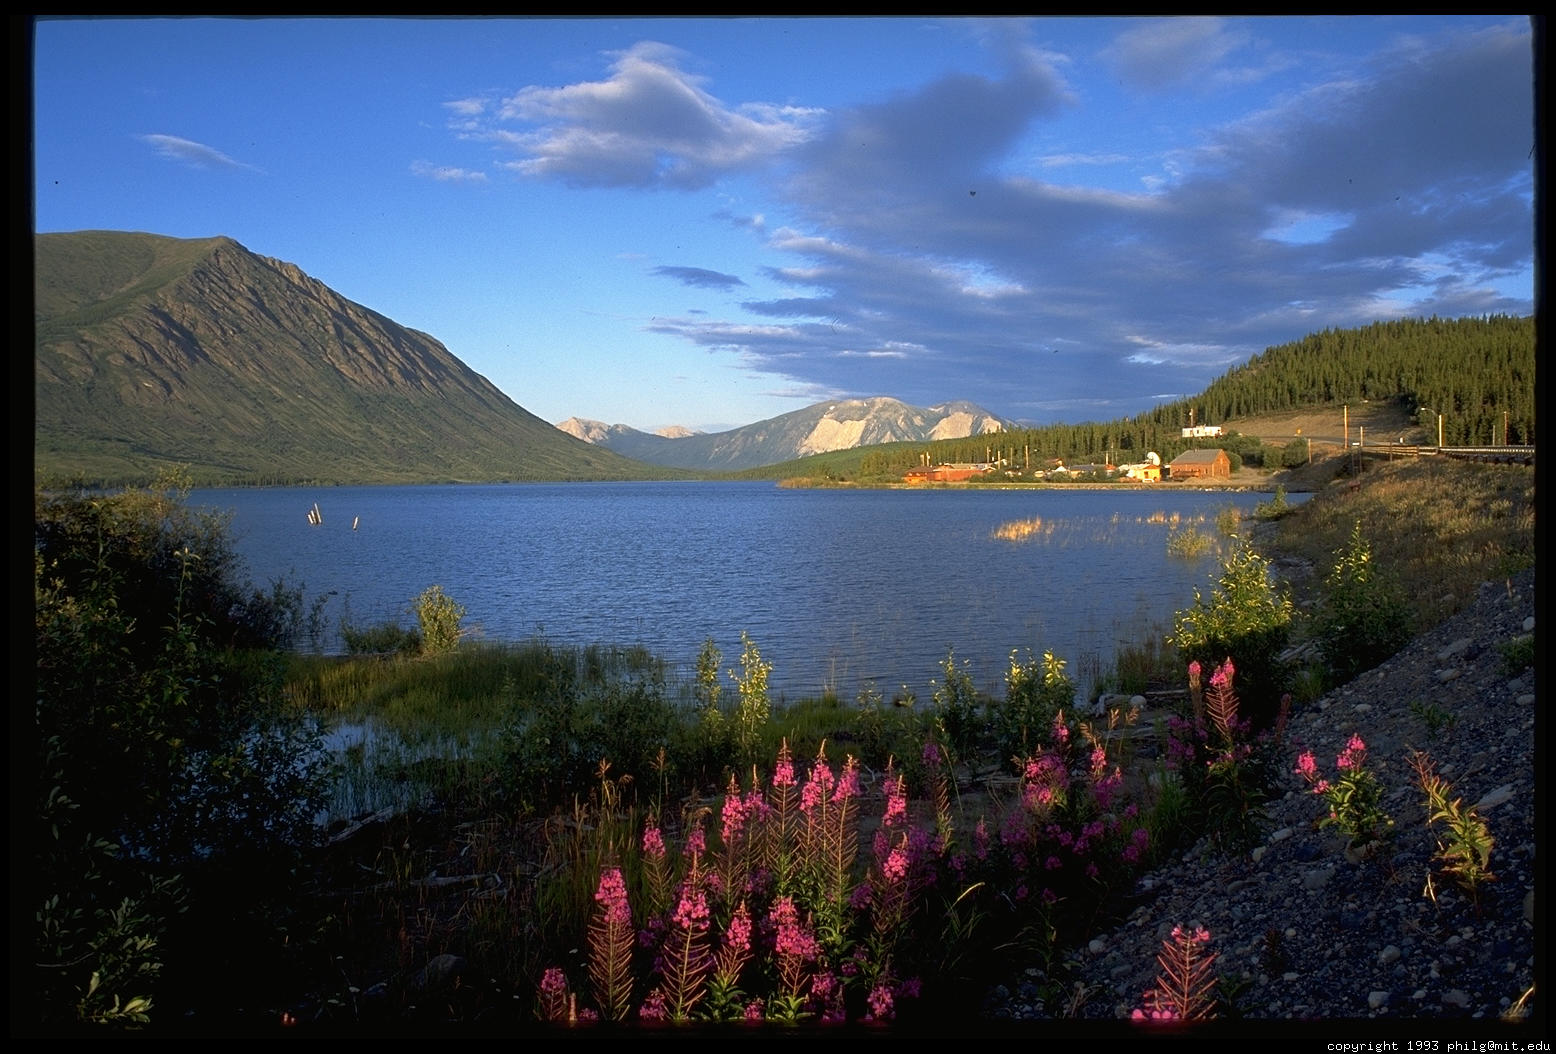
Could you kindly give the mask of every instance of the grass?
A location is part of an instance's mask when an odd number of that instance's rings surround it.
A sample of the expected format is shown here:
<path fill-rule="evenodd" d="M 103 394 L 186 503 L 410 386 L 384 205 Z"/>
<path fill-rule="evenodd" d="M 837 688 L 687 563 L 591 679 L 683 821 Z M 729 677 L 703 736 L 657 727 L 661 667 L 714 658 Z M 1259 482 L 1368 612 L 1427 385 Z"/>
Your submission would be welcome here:
<path fill-rule="evenodd" d="M 1535 563 L 1535 481 L 1533 467 L 1489 464 L 1434 458 L 1369 463 L 1354 491 L 1343 477 L 1275 521 L 1274 531 L 1261 545 L 1272 553 L 1308 562 L 1318 571 L 1312 582 L 1294 581 L 1299 601 L 1316 584 L 1359 521 L 1363 536 L 1373 540 L 1376 564 L 1406 585 L 1417 614 L 1418 632 L 1464 609 L 1482 582 L 1504 578 Z"/>

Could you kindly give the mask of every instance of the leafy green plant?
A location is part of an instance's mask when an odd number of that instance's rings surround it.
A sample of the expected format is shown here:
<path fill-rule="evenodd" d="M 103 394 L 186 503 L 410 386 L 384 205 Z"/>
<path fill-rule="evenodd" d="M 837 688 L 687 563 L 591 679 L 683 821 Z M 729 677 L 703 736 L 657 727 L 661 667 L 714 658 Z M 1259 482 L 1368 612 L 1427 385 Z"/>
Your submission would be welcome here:
<path fill-rule="evenodd" d="M 1215 545 L 1215 540 L 1210 534 L 1193 527 L 1187 527 L 1170 533 L 1167 540 L 1167 551 L 1170 555 L 1186 559 L 1195 559 L 1212 550 Z"/>
<path fill-rule="evenodd" d="M 1241 680 L 1243 701 L 1256 725 L 1264 725 L 1273 720 L 1286 679 L 1279 658 L 1290 637 L 1294 608 L 1289 592 L 1276 586 L 1267 561 L 1239 540 L 1222 563 L 1220 575 L 1208 595 L 1196 587 L 1193 607 L 1175 613 L 1170 642 L 1177 648 L 1185 665 L 1191 661 L 1214 669 L 1230 656 Z"/>
<path fill-rule="evenodd" d="M 1212 843 L 1224 853 L 1242 852 L 1257 842 L 1266 819 L 1265 806 L 1269 793 L 1268 738 L 1255 738 L 1250 724 L 1239 717 L 1239 702 L 1234 685 L 1235 668 L 1229 660 L 1216 667 L 1207 686 L 1203 684 L 1200 664 L 1191 662 L 1188 669 L 1192 715 L 1169 719 L 1168 759 L 1177 771 L 1194 816 Z"/>
<path fill-rule="evenodd" d="M 1415 751 L 1410 759 L 1425 797 L 1429 826 L 1443 825 L 1445 836 L 1439 839 L 1436 859 L 1442 862 L 1444 869 L 1479 906 L 1478 896 L 1481 886 L 1495 878 L 1489 867 L 1494 840 L 1486 823 L 1473 806 L 1464 806 L 1461 798 L 1450 798 L 1452 786 L 1436 772 L 1434 763 L 1425 752 Z"/>
<path fill-rule="evenodd" d="M 1333 782 L 1319 776 L 1315 758 L 1310 751 L 1300 755 L 1296 771 L 1310 784 L 1313 792 L 1325 799 L 1330 811 L 1320 822 L 1319 827 L 1335 826 L 1347 837 L 1352 847 L 1362 848 L 1380 840 L 1394 824 L 1382 807 L 1382 788 L 1375 774 L 1365 766 L 1366 745 L 1359 735 L 1353 734 L 1342 752 L 1336 759 L 1337 775 Z"/>
<path fill-rule="evenodd" d="M 982 732 L 979 701 L 967 661 L 957 664 L 953 647 L 941 662 L 942 677 L 935 685 L 932 692 L 935 720 L 944 742 L 958 761 L 967 760 L 975 756 Z"/>
<path fill-rule="evenodd" d="M 1024 662 L 1020 660 L 1016 651 L 1012 651 L 1006 677 L 1006 694 L 1002 703 L 992 708 L 992 725 L 997 756 L 1019 762 L 1049 738 L 1056 719 L 1061 712 L 1074 707 L 1076 690 L 1074 684 L 1065 672 L 1066 663 L 1050 651 L 1045 652 L 1040 662 L 1033 659 L 1029 651 Z"/>
<path fill-rule="evenodd" d="M 745 764 L 754 763 L 771 715 L 771 706 L 768 685 L 772 664 L 762 659 L 758 645 L 742 630 L 742 651 L 739 674 L 732 670 L 729 675 L 735 683 L 738 700 L 734 723 L 735 729 L 734 740 L 739 759 Z"/>
<path fill-rule="evenodd" d="M 1417 699 L 1408 704 L 1410 712 L 1420 718 L 1426 726 L 1428 738 L 1434 741 L 1443 729 L 1452 729 L 1457 721 L 1454 715 L 1435 703 L 1430 703 Z"/>
<path fill-rule="evenodd" d="M 1264 521 L 1278 519 L 1290 512 L 1290 506 L 1284 486 L 1278 484 L 1270 501 L 1260 502 L 1255 506 L 1254 517 L 1259 520 Z"/>
<path fill-rule="evenodd" d="M 1393 655 L 1410 640 L 1414 628 L 1410 607 L 1390 578 L 1377 569 L 1370 545 L 1363 536 L 1358 520 L 1346 545 L 1335 554 L 1337 560 L 1328 574 L 1313 623 L 1313 633 L 1334 684 L 1343 683 Z"/>
<path fill-rule="evenodd" d="M 342 619 L 339 627 L 347 655 L 379 655 L 390 654 L 411 655 L 420 652 L 422 647 L 422 639 L 418 630 L 405 628 L 393 622 L 386 622 L 368 626 L 356 626 Z"/>
<path fill-rule="evenodd" d="M 1502 661 L 1503 670 L 1510 675 L 1515 675 L 1532 666 L 1534 662 L 1535 650 L 1533 634 L 1522 634 L 1499 644 L 1498 648 Z"/>
<path fill-rule="evenodd" d="M 457 646 L 461 632 L 461 624 L 466 609 L 445 593 L 440 585 L 433 585 L 421 593 L 412 604 L 419 623 L 423 654 L 435 656 L 450 652 Z"/>

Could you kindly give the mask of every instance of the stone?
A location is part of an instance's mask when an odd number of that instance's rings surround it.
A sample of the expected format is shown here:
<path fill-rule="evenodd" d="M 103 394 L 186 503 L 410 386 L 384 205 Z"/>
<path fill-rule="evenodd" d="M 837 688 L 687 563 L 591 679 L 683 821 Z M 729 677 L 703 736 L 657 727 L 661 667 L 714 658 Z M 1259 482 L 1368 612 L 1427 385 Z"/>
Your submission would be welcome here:
<path fill-rule="evenodd" d="M 1451 989 L 1443 994 L 1442 999 L 1443 1004 L 1460 1008 L 1467 1007 L 1470 1003 L 1470 998 L 1469 994 L 1459 989 Z"/>
<path fill-rule="evenodd" d="M 1309 871 L 1304 874 L 1302 880 L 1303 888 L 1312 891 L 1321 890 L 1326 886 L 1335 873 L 1334 867 L 1324 869 Z"/>
<path fill-rule="evenodd" d="M 1488 811 L 1511 800 L 1513 793 L 1511 785 L 1504 784 L 1488 792 L 1477 802 L 1474 808 L 1479 811 Z"/>
<path fill-rule="evenodd" d="M 1532 633 L 1535 627 L 1535 617 L 1531 615 L 1526 618 L 1523 623 L 1523 630 L 1527 633 Z"/>
<path fill-rule="evenodd" d="M 1437 652 L 1436 657 L 1439 662 L 1448 661 L 1468 650 L 1472 642 L 1468 637 L 1457 639 Z"/>
<path fill-rule="evenodd" d="M 1388 1004 L 1390 995 L 1387 991 L 1379 990 L 1375 990 L 1369 993 L 1368 1000 L 1369 1008 L 1375 1010 L 1380 1009 Z"/>
<path fill-rule="evenodd" d="M 1379 957 L 1379 961 L 1380 965 L 1386 965 L 1394 962 L 1400 959 L 1402 953 L 1399 947 L 1390 944 L 1381 951 Z"/>
<path fill-rule="evenodd" d="M 1440 671 L 1437 676 L 1438 683 L 1447 683 L 1457 679 L 1461 676 L 1462 671 L 1457 668 L 1453 668 Z"/>

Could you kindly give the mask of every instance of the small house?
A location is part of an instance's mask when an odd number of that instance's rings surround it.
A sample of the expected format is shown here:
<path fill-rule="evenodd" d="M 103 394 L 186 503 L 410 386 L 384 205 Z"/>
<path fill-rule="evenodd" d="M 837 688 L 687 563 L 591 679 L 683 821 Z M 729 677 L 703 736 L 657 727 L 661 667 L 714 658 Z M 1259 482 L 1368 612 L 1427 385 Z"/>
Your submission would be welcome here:
<path fill-rule="evenodd" d="M 1229 479 L 1231 474 L 1230 460 L 1225 450 L 1218 448 L 1186 451 L 1173 460 L 1168 467 L 1168 474 L 1171 479 L 1176 480 L 1196 478 L 1207 479 Z"/>

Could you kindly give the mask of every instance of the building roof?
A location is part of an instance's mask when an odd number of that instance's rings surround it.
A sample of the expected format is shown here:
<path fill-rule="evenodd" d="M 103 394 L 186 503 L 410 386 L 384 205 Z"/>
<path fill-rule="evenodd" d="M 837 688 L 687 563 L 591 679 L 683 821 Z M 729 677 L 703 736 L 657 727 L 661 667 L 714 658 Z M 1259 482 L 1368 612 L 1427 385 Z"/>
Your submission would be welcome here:
<path fill-rule="evenodd" d="M 1182 464 L 1213 463 L 1220 457 L 1225 455 L 1225 451 L 1220 448 L 1211 448 L 1186 451 L 1173 459 L 1172 465 Z"/>

